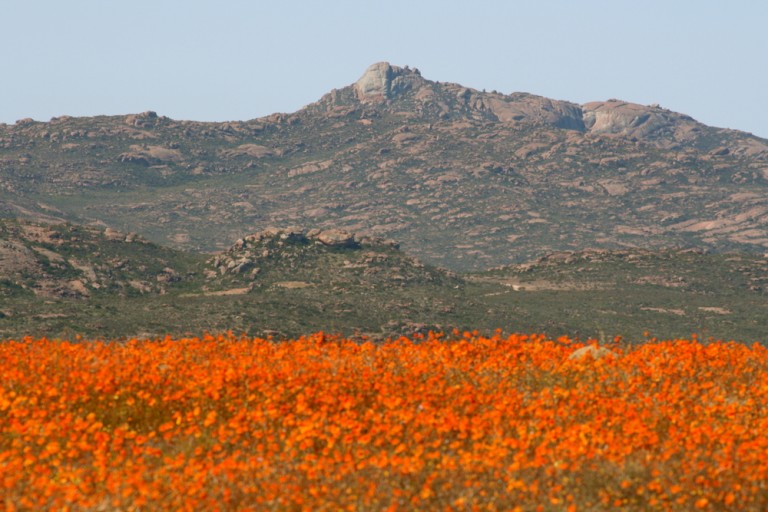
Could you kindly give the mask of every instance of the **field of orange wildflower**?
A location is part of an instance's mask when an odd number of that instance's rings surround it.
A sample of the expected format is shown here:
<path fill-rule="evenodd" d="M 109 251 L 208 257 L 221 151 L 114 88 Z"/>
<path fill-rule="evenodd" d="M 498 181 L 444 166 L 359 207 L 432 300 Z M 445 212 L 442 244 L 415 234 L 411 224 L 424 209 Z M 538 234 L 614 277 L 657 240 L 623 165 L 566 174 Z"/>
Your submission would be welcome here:
<path fill-rule="evenodd" d="M 466 333 L 366 344 L 320 334 L 285 342 L 225 336 L 119 342 L 28 340 L 0 342 L 0 494 L 4 510 L 611 510 L 768 510 L 768 351 L 764 346 L 690 340 L 655 341 L 633 346 L 612 346 L 615 358 L 568 360 L 581 343 L 535 335 L 481 337 Z"/>

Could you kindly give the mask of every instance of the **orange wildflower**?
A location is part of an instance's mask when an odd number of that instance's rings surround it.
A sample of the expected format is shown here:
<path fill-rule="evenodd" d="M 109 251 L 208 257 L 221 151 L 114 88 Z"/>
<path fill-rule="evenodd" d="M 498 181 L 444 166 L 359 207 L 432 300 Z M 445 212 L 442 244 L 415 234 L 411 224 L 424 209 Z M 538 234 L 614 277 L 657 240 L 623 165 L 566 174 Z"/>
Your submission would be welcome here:
<path fill-rule="evenodd" d="M 67 342 L 28 338 L 0 343 L 0 504 L 6 509 L 95 509 L 99 507 L 177 509 L 442 509 L 459 508 L 529 510 L 547 506 L 570 510 L 588 510 L 610 505 L 632 509 L 688 510 L 738 506 L 745 510 L 768 510 L 764 486 L 768 478 L 768 350 L 761 345 L 685 340 L 655 341 L 623 349 L 619 340 L 609 346 L 614 357 L 568 359 L 587 344 L 564 337 L 552 340 L 540 335 L 482 336 L 476 331 L 456 331 L 450 336 L 437 333 L 379 344 L 352 342 L 324 332 L 285 342 L 212 334 L 197 338 Z"/>

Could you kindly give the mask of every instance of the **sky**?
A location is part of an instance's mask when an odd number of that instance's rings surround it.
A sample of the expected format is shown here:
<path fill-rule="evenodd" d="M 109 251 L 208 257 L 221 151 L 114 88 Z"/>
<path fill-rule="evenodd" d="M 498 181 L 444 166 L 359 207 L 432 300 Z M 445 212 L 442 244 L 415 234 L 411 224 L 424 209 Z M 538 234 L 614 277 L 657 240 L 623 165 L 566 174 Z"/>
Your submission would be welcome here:
<path fill-rule="evenodd" d="M 0 55 L 4 71 L 0 77 L 0 124 L 29 117 L 43 122 L 60 115 L 82 116 L 128 114 L 152 110 L 172 118 L 205 121 L 247 120 L 277 112 L 293 112 L 333 89 L 354 83 L 370 64 L 381 61 L 418 68 L 427 79 L 506 93 L 525 92 L 578 103 L 616 98 L 642 104 L 656 103 L 710 125 L 747 131 L 768 139 L 768 3 L 764 0 L 475 0 L 471 1 L 435 0 L 2 0 L 0 19 Z"/>

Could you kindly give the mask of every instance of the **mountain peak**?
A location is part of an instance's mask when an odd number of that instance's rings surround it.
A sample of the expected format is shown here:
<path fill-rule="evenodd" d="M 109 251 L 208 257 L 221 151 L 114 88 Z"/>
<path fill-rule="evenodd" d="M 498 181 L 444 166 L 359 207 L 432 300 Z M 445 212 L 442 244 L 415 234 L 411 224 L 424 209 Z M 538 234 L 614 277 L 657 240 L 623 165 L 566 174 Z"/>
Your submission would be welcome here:
<path fill-rule="evenodd" d="M 412 69 L 407 66 L 403 67 L 393 66 L 387 62 L 378 62 L 368 67 L 362 76 L 354 85 L 355 92 L 361 101 L 379 101 L 391 98 L 400 93 L 413 88 L 419 82 L 423 80 L 418 69 Z"/>

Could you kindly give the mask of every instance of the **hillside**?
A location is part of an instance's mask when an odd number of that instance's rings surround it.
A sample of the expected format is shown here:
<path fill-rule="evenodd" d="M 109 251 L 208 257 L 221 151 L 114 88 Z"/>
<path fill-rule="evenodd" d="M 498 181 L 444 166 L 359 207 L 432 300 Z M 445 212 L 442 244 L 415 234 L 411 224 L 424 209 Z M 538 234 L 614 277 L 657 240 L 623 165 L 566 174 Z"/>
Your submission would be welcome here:
<path fill-rule="evenodd" d="M 458 270 L 477 270 L 526 261 L 555 251 L 594 249 L 697 247 L 720 251 L 763 252 L 768 246 L 768 141 L 746 133 L 710 127 L 657 105 L 641 106 L 613 99 L 581 105 L 523 93 L 486 92 L 423 78 L 418 70 L 379 63 L 370 67 L 356 83 L 333 91 L 298 112 L 239 122 L 207 123 L 173 120 L 153 113 L 83 118 L 59 117 L 46 122 L 21 120 L 14 125 L 0 125 L 0 216 L 74 222 L 141 234 L 151 241 L 181 249 L 210 252 L 227 248 L 234 239 L 269 227 L 310 226 L 323 230 L 339 229 L 399 240 L 406 252 L 426 262 Z"/>
<path fill-rule="evenodd" d="M 161 247 L 147 241 L 134 233 L 126 234 L 111 229 L 101 230 L 68 224 L 50 224 L 16 220 L 0 220 L 0 295 L 6 299 L 10 297 L 35 297 L 46 300 L 69 299 L 86 299 L 92 297 L 113 296 L 117 298 L 127 298 L 148 293 L 161 294 L 195 276 L 196 263 L 201 257 Z"/>
<path fill-rule="evenodd" d="M 476 273 L 458 275 L 423 263 L 399 249 L 393 241 L 336 230 L 302 229 L 267 229 L 239 238 L 226 250 L 210 256 L 164 248 L 132 234 L 73 225 L 0 220 L 0 339 L 25 335 L 59 337 L 89 336 L 120 337 L 231 331 L 282 338 L 319 330 L 380 339 L 430 330 L 473 329 L 526 332 L 608 338 L 619 334 L 631 341 L 642 341 L 644 330 L 660 336 L 688 336 L 692 333 L 748 341 L 762 340 L 767 331 L 768 258 L 762 255 L 709 253 L 698 250 L 593 250 L 550 254 L 529 262 Z"/>
<path fill-rule="evenodd" d="M 0 220 L 0 339 L 25 335 L 71 337 L 78 334 L 108 337 L 159 336 L 169 333 L 234 331 L 260 335 L 295 336 L 309 331 L 326 330 L 386 337 L 428 328 L 449 327 L 442 322 L 463 320 L 455 308 L 463 294 L 463 280 L 454 274 L 426 265 L 398 250 L 394 242 L 332 230 L 270 229 L 241 238 L 227 250 L 212 256 L 167 249 L 130 234 L 66 224 Z"/>
<path fill-rule="evenodd" d="M 621 334 L 628 340 L 643 340 L 645 330 L 654 336 L 686 337 L 696 332 L 701 338 L 734 339 L 745 341 L 764 341 L 768 326 L 766 299 L 768 295 L 768 256 L 733 253 L 720 254 L 697 250 L 632 250 L 594 250 L 553 253 L 524 264 L 514 265 L 468 276 L 471 283 L 480 288 L 472 294 L 482 295 L 487 309 L 486 322 L 490 324 L 512 325 L 514 330 L 526 331 L 538 327 L 553 335 L 570 333 L 607 338 Z M 482 292 L 484 286 L 496 291 Z"/>

